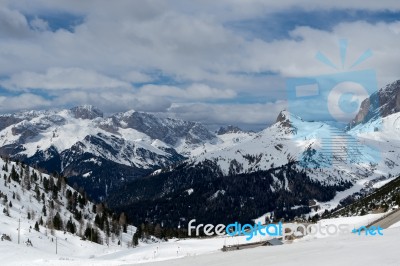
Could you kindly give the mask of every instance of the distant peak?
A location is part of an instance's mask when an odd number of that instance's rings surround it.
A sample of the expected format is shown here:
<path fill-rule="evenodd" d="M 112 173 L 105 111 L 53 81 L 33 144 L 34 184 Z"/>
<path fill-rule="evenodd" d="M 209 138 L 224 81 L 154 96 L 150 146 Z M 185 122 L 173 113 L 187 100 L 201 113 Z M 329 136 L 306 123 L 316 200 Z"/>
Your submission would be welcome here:
<path fill-rule="evenodd" d="M 297 116 L 292 114 L 286 110 L 282 110 L 278 115 L 276 120 L 276 124 L 278 124 L 285 128 L 289 130 L 288 132 L 292 132 L 292 133 L 296 132 L 296 128 L 293 124 L 299 121 L 304 121 L 299 117 Z"/>
<path fill-rule="evenodd" d="M 238 133 L 243 132 L 243 130 L 236 126 L 230 125 L 229 125 L 225 127 L 220 127 L 220 128 L 216 133 L 217 135 L 221 135 L 231 133 Z"/>
<path fill-rule="evenodd" d="M 98 117 L 103 117 L 103 113 L 101 110 L 94 106 L 90 105 L 84 105 L 80 106 L 77 106 L 70 109 L 70 110 L 73 114 L 75 118 L 86 119 L 94 119 Z"/>
<path fill-rule="evenodd" d="M 285 121 L 290 117 L 290 113 L 286 110 L 285 109 L 281 111 L 280 112 L 277 117 L 276 122 L 281 122 Z"/>

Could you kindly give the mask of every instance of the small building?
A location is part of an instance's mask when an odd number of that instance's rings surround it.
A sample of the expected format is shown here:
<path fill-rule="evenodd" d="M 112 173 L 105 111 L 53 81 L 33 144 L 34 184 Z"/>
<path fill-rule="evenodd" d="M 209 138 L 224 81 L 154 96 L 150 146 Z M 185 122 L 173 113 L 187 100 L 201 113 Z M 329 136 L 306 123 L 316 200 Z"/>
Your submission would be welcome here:
<path fill-rule="evenodd" d="M 318 205 L 317 201 L 313 200 L 309 200 L 309 207 L 311 210 L 318 211 L 320 208 L 319 203 Z"/>
<path fill-rule="evenodd" d="M 283 242 L 280 240 L 276 238 L 272 238 L 274 239 L 267 240 L 262 246 L 274 246 L 283 245 Z"/>

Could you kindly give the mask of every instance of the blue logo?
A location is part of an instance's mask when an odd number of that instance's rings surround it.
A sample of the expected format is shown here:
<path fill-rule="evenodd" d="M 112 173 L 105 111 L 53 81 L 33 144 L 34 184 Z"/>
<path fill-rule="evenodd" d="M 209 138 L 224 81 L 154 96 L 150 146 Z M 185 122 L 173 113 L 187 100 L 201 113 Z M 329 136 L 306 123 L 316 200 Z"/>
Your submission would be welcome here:
<path fill-rule="evenodd" d="M 306 168 L 321 168 L 330 167 L 337 163 L 369 163 L 376 164 L 380 158 L 379 152 L 373 148 L 360 144 L 357 139 L 346 133 L 346 126 L 355 118 L 361 107 L 361 103 L 377 91 L 376 72 L 371 69 L 359 70 L 355 71 L 354 68 L 373 55 L 371 50 L 365 51 L 350 67 L 346 68 L 347 41 L 342 39 L 339 43 L 341 58 L 341 67 L 337 66 L 326 56 L 319 51 L 316 55 L 316 59 L 335 70 L 333 74 L 306 77 L 290 78 L 287 81 L 288 110 L 293 114 L 307 121 L 327 121 L 336 127 L 319 129 L 320 134 L 315 136 L 314 144 L 297 159 Z M 301 121 L 297 120 L 291 124 L 296 129 L 293 137 L 294 141 L 303 142 L 307 137 L 307 130 Z M 363 106 L 366 110 L 379 109 L 379 98 L 375 101 L 371 101 L 368 106 Z M 371 130 L 375 131 L 379 129 L 375 127 Z M 312 158 L 321 158 L 316 161 Z M 366 115 L 365 119 L 370 118 Z"/>
<path fill-rule="evenodd" d="M 379 235 L 382 236 L 383 234 L 383 228 L 382 228 L 379 226 L 372 226 L 368 227 L 364 226 L 362 226 L 357 229 L 353 229 L 352 232 L 352 233 L 356 234 L 360 236 L 360 235 L 371 236 L 375 236 Z"/>

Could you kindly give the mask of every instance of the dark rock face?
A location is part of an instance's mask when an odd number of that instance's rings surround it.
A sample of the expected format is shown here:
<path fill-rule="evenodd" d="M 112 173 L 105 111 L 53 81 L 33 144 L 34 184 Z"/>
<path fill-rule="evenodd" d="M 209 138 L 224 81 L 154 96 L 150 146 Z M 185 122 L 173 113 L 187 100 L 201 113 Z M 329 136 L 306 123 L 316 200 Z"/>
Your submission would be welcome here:
<path fill-rule="evenodd" d="M 288 116 L 286 111 L 285 110 L 281 111 L 278 115 L 277 120 L 276 118 L 276 123 L 280 123 L 284 126 L 287 127 L 291 127 L 291 124 Z"/>
<path fill-rule="evenodd" d="M 14 136 L 19 135 L 19 143 L 23 144 L 24 143 L 31 138 L 32 138 L 38 135 L 39 131 L 38 130 L 35 126 L 28 122 L 27 123 L 23 123 L 19 124 L 16 126 L 12 127 L 11 131 Z"/>
<path fill-rule="evenodd" d="M 94 119 L 98 117 L 103 117 L 103 112 L 95 107 L 93 106 L 87 105 L 85 106 L 78 106 L 71 109 L 70 110 L 73 114 L 75 118 L 86 119 Z"/>
<path fill-rule="evenodd" d="M 0 116 L 0 130 L 2 130 L 9 126 L 17 123 L 23 120 L 20 118 L 18 118 L 12 115 L 6 115 L 4 116 Z"/>
<path fill-rule="evenodd" d="M 229 125 L 225 127 L 219 127 L 221 128 L 217 131 L 217 135 L 221 135 L 231 133 L 238 133 L 243 132 L 243 130 L 236 126 Z"/>
<path fill-rule="evenodd" d="M 297 132 L 297 128 L 294 126 L 292 121 L 290 121 L 290 118 L 291 114 L 285 110 L 284 110 L 279 113 L 277 118 L 275 124 L 278 124 L 286 134 L 296 134 Z M 302 120 L 299 118 L 298 118 L 298 119 Z"/>
<path fill-rule="evenodd" d="M 160 118 L 148 113 L 134 112 L 127 116 L 123 116 L 119 115 L 120 117 L 113 119 L 121 127 L 133 128 L 149 136 L 154 139 L 158 139 L 168 144 L 173 145 L 177 144 L 181 139 L 185 139 L 188 144 L 195 144 L 214 139 L 216 137 L 209 130 L 200 124 L 195 122 L 178 120 L 167 118 Z"/>
<path fill-rule="evenodd" d="M 351 128 L 361 123 L 376 119 L 380 117 L 385 117 L 392 114 L 400 111 L 400 80 L 392 83 L 381 89 L 373 94 L 368 98 L 364 100 L 361 104 L 360 110 L 349 126 Z"/>

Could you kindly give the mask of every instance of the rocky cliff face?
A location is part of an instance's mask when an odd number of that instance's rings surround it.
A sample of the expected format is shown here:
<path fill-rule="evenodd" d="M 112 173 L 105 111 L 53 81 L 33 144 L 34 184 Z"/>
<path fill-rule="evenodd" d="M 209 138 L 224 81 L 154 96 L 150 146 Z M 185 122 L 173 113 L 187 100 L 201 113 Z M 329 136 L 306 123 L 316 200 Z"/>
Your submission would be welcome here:
<path fill-rule="evenodd" d="M 368 98 L 364 100 L 361 104 L 360 110 L 356 116 L 352 121 L 349 126 L 351 128 L 361 123 L 376 119 L 380 117 L 386 117 L 392 114 L 396 113 L 400 111 L 400 80 L 399 80 L 392 83 L 381 89 L 377 92 L 373 94 Z"/>
<path fill-rule="evenodd" d="M 225 127 L 220 127 L 218 131 L 217 132 L 216 131 L 217 135 L 222 135 L 230 133 L 239 133 L 244 132 L 243 130 L 236 126 L 230 125 L 229 125 Z"/>
<path fill-rule="evenodd" d="M 75 118 L 86 119 L 94 119 L 98 117 L 103 117 L 103 112 L 95 107 L 94 106 L 86 105 L 84 106 L 78 106 L 71 109 L 70 109 Z"/>

